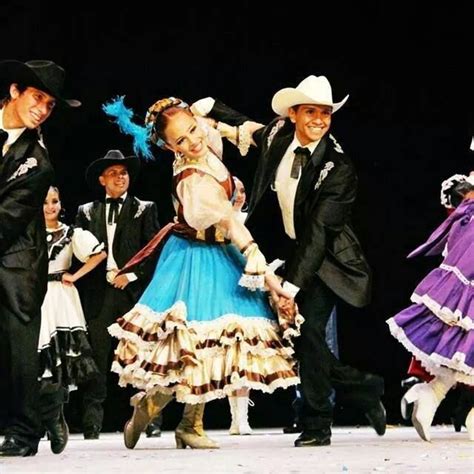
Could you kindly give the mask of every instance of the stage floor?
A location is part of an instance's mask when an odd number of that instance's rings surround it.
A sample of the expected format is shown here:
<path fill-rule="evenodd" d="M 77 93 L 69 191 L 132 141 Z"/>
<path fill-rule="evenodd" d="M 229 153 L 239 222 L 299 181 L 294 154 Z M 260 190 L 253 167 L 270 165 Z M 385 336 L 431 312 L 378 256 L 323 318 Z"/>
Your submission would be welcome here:
<path fill-rule="evenodd" d="M 454 472 L 463 473 L 474 472 L 474 442 L 469 442 L 466 431 L 455 433 L 452 426 L 437 426 L 432 428 L 432 443 L 427 443 L 420 440 L 413 428 L 389 426 L 384 437 L 378 437 L 369 427 L 334 427 L 331 446 L 315 448 L 293 448 L 293 442 L 296 436 L 282 434 L 280 429 L 257 429 L 252 436 L 229 436 L 225 430 L 211 430 L 208 434 L 220 444 L 220 450 L 176 450 L 173 432 L 164 432 L 161 438 L 147 439 L 144 434 L 134 450 L 128 450 L 123 446 L 122 433 L 102 433 L 100 440 L 83 440 L 82 435 L 71 435 L 67 448 L 60 456 L 51 454 L 48 440 L 42 440 L 37 455 L 30 458 L 0 458 L 0 474 L 17 473 L 121 473 L 136 474 L 153 473 L 157 474 L 166 473 L 194 474 L 199 473 L 313 473 L 338 472 L 437 473 Z"/>

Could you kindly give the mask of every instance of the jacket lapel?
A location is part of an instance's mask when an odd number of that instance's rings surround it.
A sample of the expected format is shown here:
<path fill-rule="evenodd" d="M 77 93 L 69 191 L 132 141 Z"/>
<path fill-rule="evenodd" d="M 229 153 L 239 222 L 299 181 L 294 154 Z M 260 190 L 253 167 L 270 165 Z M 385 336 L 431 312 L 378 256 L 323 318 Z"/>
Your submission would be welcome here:
<path fill-rule="evenodd" d="M 255 195 L 249 207 L 249 216 L 255 208 L 265 192 L 274 180 L 277 169 L 281 160 L 293 138 L 293 133 L 281 136 L 275 136 L 271 145 L 268 150 L 266 159 L 262 165 L 262 177 L 259 184 L 256 186 Z"/>
<path fill-rule="evenodd" d="M 95 228 L 93 233 L 98 237 L 98 240 L 103 242 L 107 245 L 108 244 L 106 226 L 106 218 L 105 213 L 106 207 L 104 202 L 100 201 L 96 201 L 94 212 L 95 214 L 95 224 L 94 226 Z"/>
<path fill-rule="evenodd" d="M 129 217 L 131 214 L 134 203 L 134 199 L 128 194 L 124 202 L 121 209 L 118 217 L 114 240 L 115 240 L 115 237 L 120 238 L 120 235 L 129 219 Z"/>
<path fill-rule="evenodd" d="M 2 157 L 0 152 L 0 177 L 3 171 L 13 173 L 14 169 L 11 169 L 11 165 L 13 165 L 14 160 L 18 158 L 24 158 L 27 152 L 28 147 L 31 146 L 31 142 L 30 137 L 33 133 L 37 135 L 37 130 L 32 130 L 26 129 L 20 136 L 9 148 L 6 154 Z M 10 177 L 8 176 L 4 176 L 4 182 Z"/>

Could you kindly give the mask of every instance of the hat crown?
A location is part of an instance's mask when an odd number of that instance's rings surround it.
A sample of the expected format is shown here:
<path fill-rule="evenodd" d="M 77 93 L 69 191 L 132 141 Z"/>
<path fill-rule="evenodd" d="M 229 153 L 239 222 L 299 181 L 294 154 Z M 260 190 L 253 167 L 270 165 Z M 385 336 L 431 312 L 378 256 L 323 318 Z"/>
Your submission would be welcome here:
<path fill-rule="evenodd" d="M 315 101 L 320 101 L 321 104 L 333 104 L 332 90 L 331 86 L 328 80 L 325 76 L 318 76 L 310 75 L 298 84 L 296 90 L 297 90 L 310 97 Z"/>
<path fill-rule="evenodd" d="M 61 95 L 64 83 L 65 73 L 64 69 L 53 62 L 48 60 L 32 60 L 25 63 L 35 74 L 54 95 Z"/>
<path fill-rule="evenodd" d="M 109 150 L 103 158 L 103 159 L 108 160 L 125 160 L 125 156 L 123 154 L 120 150 Z"/>
<path fill-rule="evenodd" d="M 0 61 L 0 87 L 9 86 L 13 83 L 16 83 L 26 87 L 33 87 L 42 91 L 52 96 L 57 100 L 59 105 L 64 105 L 70 107 L 79 107 L 81 102 L 74 99 L 66 99 L 62 97 L 63 88 L 65 80 L 65 70 L 60 66 L 50 60 L 31 60 L 24 62 L 13 60 Z"/>
<path fill-rule="evenodd" d="M 318 76 L 310 75 L 300 82 L 296 88 L 288 87 L 282 89 L 275 93 L 272 99 L 272 108 L 278 115 L 287 117 L 290 108 L 298 105 L 309 104 L 330 106 L 333 114 L 342 107 L 348 99 L 348 94 L 341 102 L 333 102 L 332 89 L 328 79 L 324 76 Z"/>

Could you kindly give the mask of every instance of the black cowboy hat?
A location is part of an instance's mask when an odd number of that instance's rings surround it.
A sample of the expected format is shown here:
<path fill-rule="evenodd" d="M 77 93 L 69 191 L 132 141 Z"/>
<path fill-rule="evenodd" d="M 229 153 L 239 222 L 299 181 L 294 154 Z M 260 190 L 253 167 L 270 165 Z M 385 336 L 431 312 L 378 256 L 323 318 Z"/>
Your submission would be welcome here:
<path fill-rule="evenodd" d="M 64 69 L 53 62 L 48 60 L 33 60 L 25 63 L 15 60 L 6 60 L 0 62 L 0 79 L 2 87 L 14 83 L 18 83 L 22 85 L 33 87 L 45 92 L 52 96 L 57 100 L 59 105 L 63 105 L 69 107 L 79 107 L 81 102 L 74 99 L 63 99 L 62 94 L 64 83 L 65 73 Z"/>
<path fill-rule="evenodd" d="M 86 170 L 85 177 L 88 184 L 92 189 L 97 189 L 99 184 L 98 179 L 106 168 L 118 164 L 125 165 L 130 177 L 130 184 L 134 181 L 138 175 L 140 168 L 140 159 L 135 156 L 131 156 L 125 157 L 120 150 L 109 150 L 105 156 L 94 161 L 90 164 Z"/>

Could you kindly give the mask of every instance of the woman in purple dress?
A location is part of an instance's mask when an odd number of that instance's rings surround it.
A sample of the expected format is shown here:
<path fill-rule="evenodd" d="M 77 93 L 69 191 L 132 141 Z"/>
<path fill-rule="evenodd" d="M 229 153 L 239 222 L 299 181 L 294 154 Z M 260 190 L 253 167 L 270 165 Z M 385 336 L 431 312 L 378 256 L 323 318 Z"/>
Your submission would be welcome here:
<path fill-rule="evenodd" d="M 443 182 L 441 191 L 442 203 L 455 209 L 449 216 L 432 234 L 426 242 L 411 253 L 408 258 L 420 255 L 431 256 L 441 254 L 444 258 L 441 264 L 427 275 L 416 288 L 411 297 L 413 304 L 387 321 L 393 336 L 420 361 L 422 365 L 434 378 L 429 382 L 414 385 L 405 395 L 402 400 L 402 411 L 409 403 L 413 403 L 412 422 L 421 438 L 430 441 L 430 428 L 437 408 L 450 389 L 458 382 L 474 387 L 474 184 L 471 177 L 456 175 Z M 470 440 L 474 440 L 474 409 L 470 409 L 466 422 Z"/>

